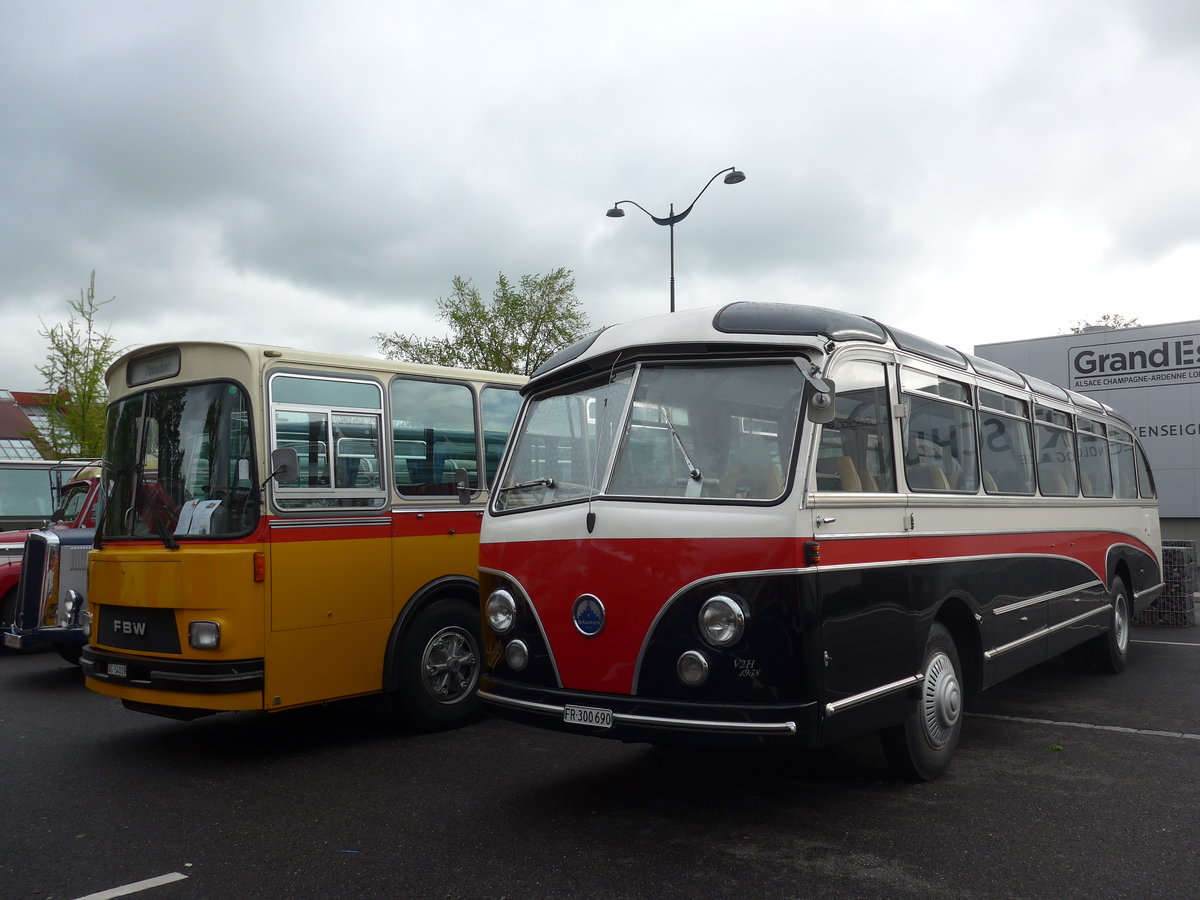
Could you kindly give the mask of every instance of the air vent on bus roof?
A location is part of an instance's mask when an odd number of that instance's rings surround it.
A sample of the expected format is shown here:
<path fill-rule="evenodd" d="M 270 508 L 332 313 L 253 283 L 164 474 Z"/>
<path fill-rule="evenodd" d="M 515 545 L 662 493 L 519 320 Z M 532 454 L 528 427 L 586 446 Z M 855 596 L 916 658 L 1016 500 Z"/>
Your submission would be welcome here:
<path fill-rule="evenodd" d="M 1031 390 L 1042 395 L 1065 402 L 1069 402 L 1069 397 L 1066 390 L 1056 385 L 1030 375 L 1024 375 L 1025 380 Z"/>
<path fill-rule="evenodd" d="M 884 326 L 898 347 L 957 368 L 966 370 L 967 366 L 966 360 L 963 354 L 949 347 L 889 326 Z"/>
<path fill-rule="evenodd" d="M 1016 387 L 1025 387 L 1025 382 L 1019 373 L 1007 367 L 993 361 L 969 354 L 963 354 L 977 373 Z"/>
<path fill-rule="evenodd" d="M 728 304 L 719 310 L 713 319 L 713 328 L 723 333 L 825 336 L 838 341 L 861 340 L 877 343 L 886 343 L 886 334 L 879 324 L 867 318 L 830 309 L 788 303 L 739 301 Z"/>

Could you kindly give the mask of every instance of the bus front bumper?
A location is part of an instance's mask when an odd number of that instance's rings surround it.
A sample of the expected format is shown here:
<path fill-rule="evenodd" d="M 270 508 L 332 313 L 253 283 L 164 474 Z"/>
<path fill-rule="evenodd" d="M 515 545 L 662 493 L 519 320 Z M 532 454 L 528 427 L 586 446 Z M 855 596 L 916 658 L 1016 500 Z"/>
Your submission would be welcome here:
<path fill-rule="evenodd" d="M 107 684 L 147 690 L 196 694 L 229 694 L 261 691 L 264 683 L 264 659 L 206 661 L 137 656 L 98 649 L 88 644 L 83 650 L 79 661 L 85 677 Z"/>
<path fill-rule="evenodd" d="M 776 744 L 816 745 L 818 729 L 818 706 L 817 702 L 794 704 L 737 704 L 703 703 L 603 694 L 593 694 L 537 687 L 484 677 L 477 695 L 488 711 L 498 717 L 553 730 L 632 742 L 669 743 L 721 746 L 756 746 Z"/>
<path fill-rule="evenodd" d="M 6 648 L 16 650 L 40 649 L 55 644 L 82 644 L 86 639 L 79 628 L 53 627 L 43 627 L 31 630 L 18 631 L 14 626 L 12 631 L 3 633 L 3 644 Z"/>

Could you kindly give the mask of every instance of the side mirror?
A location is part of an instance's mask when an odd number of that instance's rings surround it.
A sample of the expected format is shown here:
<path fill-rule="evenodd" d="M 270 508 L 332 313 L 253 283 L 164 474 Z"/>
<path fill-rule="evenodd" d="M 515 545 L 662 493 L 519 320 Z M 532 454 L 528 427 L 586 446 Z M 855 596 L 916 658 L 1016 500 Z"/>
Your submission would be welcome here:
<path fill-rule="evenodd" d="M 836 416 L 836 394 L 833 380 L 814 376 L 807 379 L 805 391 L 806 401 L 806 414 L 808 419 L 815 424 L 826 424 L 832 421 Z"/>
<path fill-rule="evenodd" d="M 470 487 L 468 471 L 464 468 L 460 467 L 455 470 L 455 485 L 457 490 L 460 503 L 465 505 L 471 502 L 472 496 L 472 492 Z"/>
<path fill-rule="evenodd" d="M 271 465 L 272 469 L 268 481 L 272 478 L 279 482 L 284 483 L 296 480 L 300 474 L 298 455 L 295 447 L 282 447 L 271 451 Z"/>
<path fill-rule="evenodd" d="M 804 380 L 804 396 L 807 419 L 816 424 L 827 424 L 836 417 L 836 395 L 834 381 L 821 375 L 818 366 L 803 357 L 797 357 L 794 361 Z"/>

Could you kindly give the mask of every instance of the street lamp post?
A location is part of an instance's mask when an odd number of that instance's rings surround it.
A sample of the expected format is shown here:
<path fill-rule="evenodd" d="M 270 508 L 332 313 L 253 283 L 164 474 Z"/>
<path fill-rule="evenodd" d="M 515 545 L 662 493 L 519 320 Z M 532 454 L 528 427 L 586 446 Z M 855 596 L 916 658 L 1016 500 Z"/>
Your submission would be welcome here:
<path fill-rule="evenodd" d="M 718 176 L 724 174 L 723 184 L 736 184 L 745 180 L 746 176 L 734 167 L 729 167 L 714 174 L 696 196 L 688 207 L 678 214 L 674 213 L 674 204 L 670 204 L 669 214 L 665 217 L 655 216 L 639 204 L 631 200 L 617 201 L 612 208 L 607 211 L 606 215 L 613 218 L 624 217 L 625 212 L 619 207 L 623 204 L 632 204 L 642 211 L 656 224 L 668 226 L 670 233 L 670 312 L 675 312 L 674 232 L 674 226 L 689 215 L 699 198 Z"/>

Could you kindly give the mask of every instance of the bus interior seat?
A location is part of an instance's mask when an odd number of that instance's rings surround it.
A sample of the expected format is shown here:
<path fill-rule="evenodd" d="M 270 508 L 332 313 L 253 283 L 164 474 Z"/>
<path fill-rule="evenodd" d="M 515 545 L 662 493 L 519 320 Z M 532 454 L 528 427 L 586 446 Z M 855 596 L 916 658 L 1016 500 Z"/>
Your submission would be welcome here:
<path fill-rule="evenodd" d="M 911 465 L 906 467 L 906 476 L 909 486 L 919 490 L 948 491 L 952 489 L 945 473 L 938 465 Z"/>
<path fill-rule="evenodd" d="M 840 483 L 840 489 L 844 491 L 851 491 L 860 492 L 864 489 L 856 467 L 852 459 L 844 455 L 836 458 L 836 465 Z"/>
<path fill-rule="evenodd" d="M 1040 469 L 1042 493 L 1050 495 L 1062 496 L 1070 494 L 1068 482 L 1062 473 L 1056 468 L 1050 466 L 1042 465 Z"/>
<path fill-rule="evenodd" d="M 764 442 L 754 441 L 746 444 L 739 453 L 731 454 L 731 462 L 719 481 L 719 494 L 724 497 L 740 497 L 746 499 L 772 499 L 779 496 L 785 484 L 778 466 L 772 460 Z"/>

